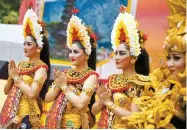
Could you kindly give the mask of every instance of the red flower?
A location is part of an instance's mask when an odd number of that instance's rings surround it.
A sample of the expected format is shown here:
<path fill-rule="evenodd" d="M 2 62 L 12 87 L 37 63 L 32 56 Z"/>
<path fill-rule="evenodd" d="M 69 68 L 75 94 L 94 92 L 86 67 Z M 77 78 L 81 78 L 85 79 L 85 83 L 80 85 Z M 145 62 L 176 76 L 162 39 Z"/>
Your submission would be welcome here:
<path fill-rule="evenodd" d="M 143 38 L 146 42 L 148 37 L 148 36 L 149 35 L 145 34 L 144 33 Z"/>
<path fill-rule="evenodd" d="M 29 25 L 28 22 L 25 29 L 26 35 L 27 35 L 31 34 L 31 30 Z"/>
<path fill-rule="evenodd" d="M 33 4 L 31 0 L 28 6 L 28 8 L 32 8 L 33 6 Z"/>
<path fill-rule="evenodd" d="M 124 13 L 127 12 L 127 7 L 123 5 L 121 5 L 120 9 L 120 13 Z"/>
<path fill-rule="evenodd" d="M 74 7 L 72 10 L 73 15 L 74 14 L 77 14 L 79 11 L 80 10 Z"/>
<path fill-rule="evenodd" d="M 94 39 L 94 41 L 97 41 L 97 37 L 95 33 L 92 33 L 91 32 L 90 37 Z"/>
<path fill-rule="evenodd" d="M 39 24 L 43 27 L 45 27 L 45 23 L 42 21 L 39 20 L 37 21 L 38 23 Z"/>
<path fill-rule="evenodd" d="M 79 40 L 78 33 L 78 31 L 74 29 L 73 28 L 72 39 L 73 41 L 78 40 Z"/>
<path fill-rule="evenodd" d="M 123 29 L 120 29 L 120 35 L 118 39 L 122 42 L 122 41 L 126 42 L 126 38 L 127 40 L 126 35 L 127 34 L 125 34 Z"/>

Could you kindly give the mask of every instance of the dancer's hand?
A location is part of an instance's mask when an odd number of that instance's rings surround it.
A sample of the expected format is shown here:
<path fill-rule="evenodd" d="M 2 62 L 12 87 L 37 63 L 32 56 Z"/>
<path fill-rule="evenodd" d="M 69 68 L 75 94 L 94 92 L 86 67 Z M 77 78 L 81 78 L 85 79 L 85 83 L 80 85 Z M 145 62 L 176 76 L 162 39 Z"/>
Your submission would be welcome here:
<path fill-rule="evenodd" d="M 102 104 L 106 104 L 107 102 L 111 102 L 112 100 L 112 94 L 110 89 L 105 86 L 100 86 L 97 90 L 96 92 L 99 98 L 99 100 Z"/>
<path fill-rule="evenodd" d="M 67 79 L 66 75 L 57 68 L 55 68 L 54 71 L 54 81 L 55 85 L 61 88 L 61 86 L 67 86 Z"/>
<path fill-rule="evenodd" d="M 54 68 L 53 71 L 54 81 L 58 80 L 56 79 L 59 78 L 62 72 L 57 68 Z"/>
<path fill-rule="evenodd" d="M 15 77 L 19 77 L 19 72 L 14 61 L 12 60 L 11 60 L 8 65 L 8 70 L 9 78 L 10 76 L 13 80 Z"/>

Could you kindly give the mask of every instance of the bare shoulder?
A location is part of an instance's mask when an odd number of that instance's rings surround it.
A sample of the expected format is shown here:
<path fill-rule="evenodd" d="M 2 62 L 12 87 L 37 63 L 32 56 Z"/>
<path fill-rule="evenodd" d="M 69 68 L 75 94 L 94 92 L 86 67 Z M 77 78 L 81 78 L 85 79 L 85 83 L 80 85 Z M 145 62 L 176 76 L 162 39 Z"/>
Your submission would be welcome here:
<path fill-rule="evenodd" d="M 99 78 L 97 76 L 93 74 L 94 75 L 90 75 L 86 80 L 88 82 L 97 82 L 97 78 Z"/>
<path fill-rule="evenodd" d="M 92 79 L 97 79 L 97 75 L 93 74 L 88 77 Z"/>
<path fill-rule="evenodd" d="M 47 74 L 47 69 L 45 68 L 40 68 L 36 71 L 35 75 L 37 75 L 46 76 Z"/>
<path fill-rule="evenodd" d="M 92 87 L 93 85 L 97 83 L 97 76 L 95 75 L 91 75 L 85 80 L 84 84 L 84 88 Z"/>

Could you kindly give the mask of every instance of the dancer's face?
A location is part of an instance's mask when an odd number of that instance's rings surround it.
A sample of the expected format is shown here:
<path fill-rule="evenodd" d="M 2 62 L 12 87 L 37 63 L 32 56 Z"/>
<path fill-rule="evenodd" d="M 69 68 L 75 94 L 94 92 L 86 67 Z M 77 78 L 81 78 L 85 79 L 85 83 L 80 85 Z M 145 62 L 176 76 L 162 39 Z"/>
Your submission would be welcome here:
<path fill-rule="evenodd" d="M 176 78 L 178 77 L 178 75 L 177 77 L 178 73 L 183 73 L 185 70 L 186 63 L 185 62 L 185 54 L 177 52 L 170 52 L 166 58 L 167 58 L 167 66 L 173 76 Z"/>
<path fill-rule="evenodd" d="M 125 43 L 121 43 L 116 49 L 115 54 L 116 65 L 117 69 L 124 69 L 128 67 L 130 66 L 128 65 L 132 65 L 131 62 L 131 58 L 130 51 L 128 47 Z"/>
<path fill-rule="evenodd" d="M 72 63 L 72 65 L 76 66 L 80 66 L 80 65 L 85 63 L 86 61 L 87 63 L 88 57 L 86 54 L 84 50 L 80 44 L 80 43 L 75 42 L 74 44 L 73 42 L 71 49 L 69 49 L 69 57 Z"/>
<path fill-rule="evenodd" d="M 24 52 L 26 57 L 34 57 L 37 53 L 37 49 L 39 49 L 36 43 L 32 37 L 31 36 L 27 36 L 25 39 L 23 44 L 24 48 Z"/>

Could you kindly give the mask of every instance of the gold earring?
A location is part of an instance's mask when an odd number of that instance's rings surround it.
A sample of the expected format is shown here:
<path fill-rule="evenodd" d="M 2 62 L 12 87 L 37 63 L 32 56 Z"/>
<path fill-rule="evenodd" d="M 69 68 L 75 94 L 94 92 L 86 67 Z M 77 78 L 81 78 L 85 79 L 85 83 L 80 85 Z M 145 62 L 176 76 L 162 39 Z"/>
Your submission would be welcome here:
<path fill-rule="evenodd" d="M 131 59 L 131 63 L 134 64 L 136 60 L 135 59 Z"/>
<path fill-rule="evenodd" d="M 37 53 L 38 53 L 42 50 L 39 49 L 37 49 Z"/>
<path fill-rule="evenodd" d="M 85 59 L 88 60 L 89 58 L 87 55 Z"/>
<path fill-rule="evenodd" d="M 186 70 L 182 73 L 178 73 L 178 77 L 181 78 L 185 78 L 186 76 Z"/>

